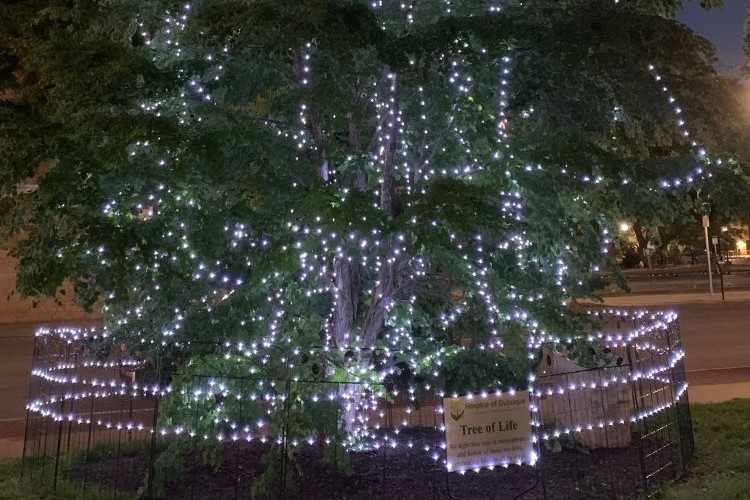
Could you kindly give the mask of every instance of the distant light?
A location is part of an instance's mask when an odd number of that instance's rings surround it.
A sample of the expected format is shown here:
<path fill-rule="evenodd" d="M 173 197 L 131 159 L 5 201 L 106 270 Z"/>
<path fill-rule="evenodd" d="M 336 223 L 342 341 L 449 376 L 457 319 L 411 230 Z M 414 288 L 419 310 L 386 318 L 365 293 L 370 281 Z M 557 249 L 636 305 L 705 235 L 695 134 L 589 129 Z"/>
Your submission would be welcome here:
<path fill-rule="evenodd" d="M 619 230 L 622 232 L 628 232 L 630 229 L 630 224 L 627 222 L 621 222 L 619 225 Z"/>

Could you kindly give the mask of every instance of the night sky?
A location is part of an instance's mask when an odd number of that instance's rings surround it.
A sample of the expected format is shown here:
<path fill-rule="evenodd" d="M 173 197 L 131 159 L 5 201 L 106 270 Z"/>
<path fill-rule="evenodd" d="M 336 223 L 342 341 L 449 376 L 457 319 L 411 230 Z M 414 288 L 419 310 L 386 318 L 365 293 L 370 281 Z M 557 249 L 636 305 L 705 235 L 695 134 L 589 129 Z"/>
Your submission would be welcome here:
<path fill-rule="evenodd" d="M 744 55 L 742 49 L 742 43 L 745 15 L 745 10 L 750 0 L 724 0 L 724 7 L 720 9 L 714 9 L 707 12 L 700 8 L 698 0 L 693 0 L 685 6 L 678 16 L 678 20 L 688 25 L 698 34 L 712 41 L 718 48 L 719 63 L 718 68 L 725 71 L 736 70 L 730 72 L 735 73 L 739 64 L 743 63 Z"/>

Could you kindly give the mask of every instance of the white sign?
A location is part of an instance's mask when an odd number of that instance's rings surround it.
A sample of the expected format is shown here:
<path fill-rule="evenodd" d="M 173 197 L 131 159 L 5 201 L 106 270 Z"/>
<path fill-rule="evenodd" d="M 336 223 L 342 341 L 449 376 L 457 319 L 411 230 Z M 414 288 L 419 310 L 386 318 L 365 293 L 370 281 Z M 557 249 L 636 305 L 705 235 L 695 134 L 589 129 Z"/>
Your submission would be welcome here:
<path fill-rule="evenodd" d="M 447 467 L 449 471 L 455 471 L 523 462 L 533 464 L 537 461 L 533 445 L 528 390 L 513 393 L 491 394 L 484 397 L 478 396 L 443 399 L 447 458 Z"/>

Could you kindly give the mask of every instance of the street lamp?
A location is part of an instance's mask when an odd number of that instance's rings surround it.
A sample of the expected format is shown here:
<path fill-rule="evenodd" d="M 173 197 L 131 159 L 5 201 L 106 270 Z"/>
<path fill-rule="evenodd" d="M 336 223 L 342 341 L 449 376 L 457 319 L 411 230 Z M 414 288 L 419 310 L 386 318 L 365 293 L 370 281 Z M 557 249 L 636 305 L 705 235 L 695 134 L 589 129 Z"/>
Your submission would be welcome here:
<path fill-rule="evenodd" d="M 722 254 L 722 247 L 723 247 L 721 238 L 720 240 L 719 238 L 719 257 L 721 260 Z M 729 227 L 727 226 L 722 226 L 721 229 L 721 233 L 725 233 L 729 231 Z M 724 255 L 725 264 L 726 263 L 730 263 L 728 252 Z"/>
<path fill-rule="evenodd" d="M 741 255 L 745 255 L 747 252 L 747 244 L 746 242 L 742 240 L 738 240 L 736 243 L 737 252 Z"/>
<path fill-rule="evenodd" d="M 626 222 L 620 222 L 619 224 L 619 228 L 620 232 L 628 232 L 630 229 L 630 223 Z"/>

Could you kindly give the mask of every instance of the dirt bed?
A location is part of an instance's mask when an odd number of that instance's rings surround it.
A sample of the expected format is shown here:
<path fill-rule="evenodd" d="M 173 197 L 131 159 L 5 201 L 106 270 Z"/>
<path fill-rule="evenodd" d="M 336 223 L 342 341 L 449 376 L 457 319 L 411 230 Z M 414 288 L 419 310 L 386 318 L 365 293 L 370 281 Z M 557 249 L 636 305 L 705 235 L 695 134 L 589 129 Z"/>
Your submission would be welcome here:
<path fill-rule="evenodd" d="M 315 446 L 303 449 L 292 469 L 299 472 L 296 490 L 281 492 L 278 481 L 270 485 L 264 498 L 292 500 L 377 500 L 382 499 L 425 500 L 536 499 L 562 500 L 608 498 L 636 499 L 644 489 L 640 469 L 641 452 L 635 444 L 627 448 L 595 450 L 587 453 L 567 449 L 557 453 L 544 450 L 537 467 L 513 466 L 463 474 L 448 473 L 436 466 L 431 456 L 423 451 L 426 445 L 433 446 L 443 438 L 433 430 L 409 430 L 405 433 L 414 444 L 412 448 L 379 450 L 351 454 L 352 473 L 344 474 L 323 458 L 323 449 Z M 261 458 L 269 447 L 260 443 L 235 442 L 224 445 L 219 469 L 202 464 L 198 452 L 188 452 L 183 455 L 184 473 L 167 478 L 167 498 L 199 500 L 251 499 L 251 486 L 263 469 Z M 81 484 L 85 481 L 88 489 L 97 484 L 134 494 L 143 484 L 149 465 L 149 457 L 145 454 L 113 459 L 101 459 L 72 467 L 66 474 L 68 479 Z"/>

